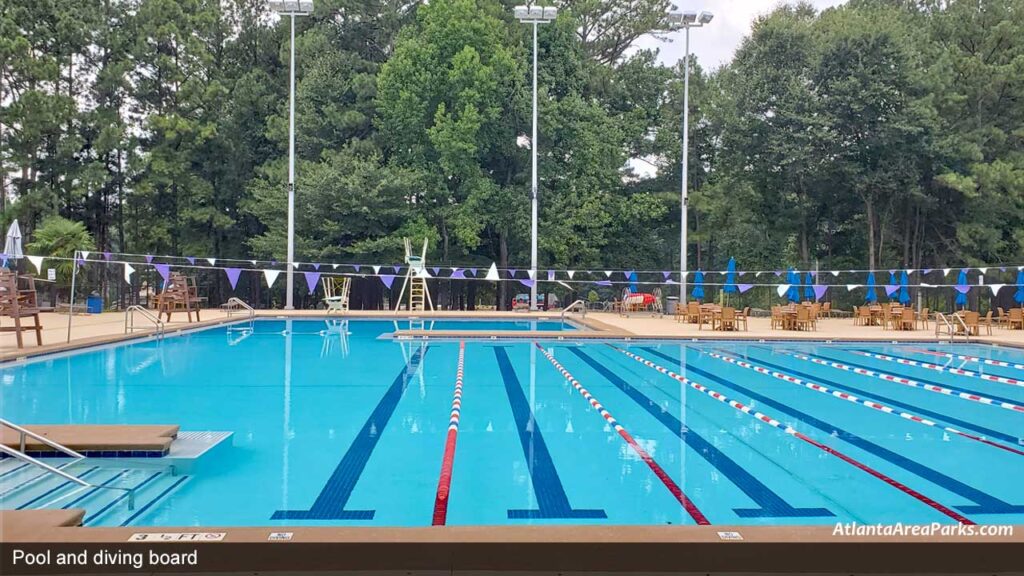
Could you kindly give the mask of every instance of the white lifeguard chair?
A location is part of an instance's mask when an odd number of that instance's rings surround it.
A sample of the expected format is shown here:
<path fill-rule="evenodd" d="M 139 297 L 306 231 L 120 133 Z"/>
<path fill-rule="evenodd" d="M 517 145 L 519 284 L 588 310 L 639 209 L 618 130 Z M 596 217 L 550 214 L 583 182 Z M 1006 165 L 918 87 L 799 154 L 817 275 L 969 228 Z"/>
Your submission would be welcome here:
<path fill-rule="evenodd" d="M 428 240 L 424 239 L 421 255 L 413 255 L 411 241 L 405 237 L 405 261 L 407 268 L 406 273 L 400 293 L 396 301 L 396 314 L 400 311 L 404 295 L 408 289 L 407 311 L 412 312 L 423 311 L 428 308 L 433 312 L 433 306 L 427 286 L 426 279 L 430 277 L 426 269 L 426 255 L 428 247 Z"/>

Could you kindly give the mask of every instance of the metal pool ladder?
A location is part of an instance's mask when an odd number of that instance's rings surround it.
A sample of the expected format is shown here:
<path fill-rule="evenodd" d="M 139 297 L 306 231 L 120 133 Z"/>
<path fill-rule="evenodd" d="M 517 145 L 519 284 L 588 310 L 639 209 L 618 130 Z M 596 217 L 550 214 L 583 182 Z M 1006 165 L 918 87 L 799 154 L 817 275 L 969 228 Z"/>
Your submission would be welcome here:
<path fill-rule="evenodd" d="M 165 327 L 164 323 L 158 316 L 154 316 L 148 309 L 140 305 L 132 305 L 125 309 L 125 334 L 146 328 L 140 327 L 136 327 L 135 322 L 135 313 L 140 314 L 156 327 L 156 333 L 159 338 L 163 336 Z"/>
<path fill-rule="evenodd" d="M 948 334 L 950 343 L 954 342 L 958 329 L 957 325 L 947 316 L 940 312 L 936 312 L 935 334 L 938 339 L 942 328 L 944 326 Z M 965 338 L 965 342 L 970 342 L 970 331 L 966 324 L 960 316 L 953 314 L 952 316 L 962 329 Z M 943 322 L 940 325 L 939 321 Z"/>
<path fill-rule="evenodd" d="M 12 448 L 0 443 L 0 452 L 32 465 L 43 469 L 44 473 L 37 478 L 41 478 L 48 474 L 53 474 L 84 488 L 115 490 L 127 493 L 129 511 L 135 509 L 135 488 L 129 488 L 109 486 L 102 484 L 93 484 L 69 473 L 61 469 L 86 459 L 86 457 L 80 453 L 4 419 L 0 418 L 0 425 L 16 431 L 19 435 L 19 449 Z M 69 456 L 74 459 L 58 467 L 54 467 L 26 454 L 26 440 L 30 437 L 41 443 Z"/>
<path fill-rule="evenodd" d="M 563 329 L 565 325 L 565 318 L 566 314 L 572 311 L 575 307 L 580 306 L 582 312 L 582 316 L 585 320 L 587 310 L 586 301 L 582 299 L 578 299 L 566 307 L 561 311 L 560 317 L 560 321 Z"/>

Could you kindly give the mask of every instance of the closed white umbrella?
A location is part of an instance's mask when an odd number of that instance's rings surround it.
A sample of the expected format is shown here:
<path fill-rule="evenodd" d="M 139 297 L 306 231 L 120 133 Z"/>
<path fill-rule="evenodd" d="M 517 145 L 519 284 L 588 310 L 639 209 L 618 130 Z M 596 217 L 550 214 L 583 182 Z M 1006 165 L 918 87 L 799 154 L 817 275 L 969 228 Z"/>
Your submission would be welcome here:
<path fill-rule="evenodd" d="M 9 258 L 17 259 L 23 257 L 22 244 L 22 237 L 18 221 L 15 219 L 9 228 L 7 234 L 3 253 Z"/>

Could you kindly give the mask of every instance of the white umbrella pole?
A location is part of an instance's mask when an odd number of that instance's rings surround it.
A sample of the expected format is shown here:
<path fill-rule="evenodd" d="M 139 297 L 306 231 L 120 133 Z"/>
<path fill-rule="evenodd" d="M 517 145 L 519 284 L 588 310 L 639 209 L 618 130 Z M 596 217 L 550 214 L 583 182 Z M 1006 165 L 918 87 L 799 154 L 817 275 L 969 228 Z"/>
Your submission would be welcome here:
<path fill-rule="evenodd" d="M 78 252 L 76 249 L 73 254 L 73 270 L 68 318 L 67 341 L 70 344 L 71 338 L 72 323 L 75 298 L 75 288 L 78 264 L 77 263 L 77 258 Z"/>

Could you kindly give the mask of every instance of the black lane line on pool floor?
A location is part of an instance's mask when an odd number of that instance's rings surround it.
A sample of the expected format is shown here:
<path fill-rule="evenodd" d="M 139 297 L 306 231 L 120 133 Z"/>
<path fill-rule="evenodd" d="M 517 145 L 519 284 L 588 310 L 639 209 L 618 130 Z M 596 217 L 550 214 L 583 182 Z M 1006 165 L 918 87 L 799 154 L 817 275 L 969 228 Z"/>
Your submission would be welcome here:
<path fill-rule="evenodd" d="M 572 509 L 566 493 L 534 415 L 505 349 L 501 346 L 494 346 L 493 350 L 499 367 L 515 422 L 524 457 L 528 465 L 538 509 L 511 509 L 507 511 L 508 519 L 568 519 L 577 518 L 604 519 L 608 517 L 603 509 Z"/>
<path fill-rule="evenodd" d="M 1017 514 L 1024 513 L 1024 505 L 1013 505 L 920 463 L 838 427 L 745 387 L 722 378 L 687 362 L 687 369 L 708 379 L 746 395 L 830 435 L 834 435 L 842 440 L 895 465 L 953 493 L 972 501 L 977 505 L 953 506 L 959 511 L 969 514 Z M 680 360 L 649 347 L 641 348 L 668 361 L 678 364 Z"/>
<path fill-rule="evenodd" d="M 740 517 L 746 518 L 799 517 L 834 517 L 833 513 L 825 508 L 797 508 L 787 502 L 740 465 L 702 436 L 682 424 L 677 418 L 660 407 L 657 403 L 596 360 L 578 348 L 573 347 L 568 349 L 620 390 L 674 434 L 684 441 L 688 446 L 720 472 L 756 504 L 759 508 L 736 508 L 732 510 Z"/>
<path fill-rule="evenodd" d="M 311 520 L 373 520 L 375 510 L 345 510 L 346 505 L 378 442 L 413 376 L 417 371 L 429 347 L 425 346 L 415 351 L 409 362 L 395 378 L 336 467 L 311 507 L 307 510 L 277 510 L 270 519 Z"/>
<path fill-rule="evenodd" d="M 754 357 L 750 355 L 730 352 L 735 356 L 744 358 L 776 370 L 782 373 L 803 378 L 813 382 L 817 381 L 832 386 L 833 388 L 890 405 L 913 411 L 931 418 L 988 436 L 999 439 L 1014 445 L 1020 445 L 1024 444 L 1020 439 L 1008 434 L 921 407 L 884 396 L 871 391 L 865 390 L 827 378 L 810 374 L 793 368 L 779 365 L 760 357 Z M 771 352 L 768 348 L 752 346 L 749 348 Z"/>

